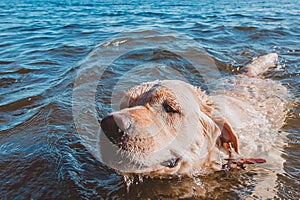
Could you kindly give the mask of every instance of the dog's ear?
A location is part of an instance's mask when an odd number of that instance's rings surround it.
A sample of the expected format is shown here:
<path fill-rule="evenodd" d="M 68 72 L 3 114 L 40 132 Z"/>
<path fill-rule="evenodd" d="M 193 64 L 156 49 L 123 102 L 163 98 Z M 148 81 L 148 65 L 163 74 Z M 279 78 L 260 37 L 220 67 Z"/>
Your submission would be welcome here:
<path fill-rule="evenodd" d="M 217 138 L 217 146 L 220 147 L 224 147 L 231 156 L 232 149 L 237 153 L 239 153 L 238 142 L 238 138 L 236 134 L 234 132 L 231 126 L 220 114 L 217 110 L 213 109 L 213 102 L 205 92 L 202 92 L 199 87 L 194 87 L 194 91 L 195 91 L 198 98 L 199 105 L 202 112 L 206 113 L 206 115 L 210 117 L 217 125 L 221 131 L 221 135 Z"/>
<path fill-rule="evenodd" d="M 232 150 L 232 149 L 237 153 L 239 153 L 238 143 L 238 139 L 232 128 L 228 122 L 223 119 L 213 119 L 221 130 L 221 134 L 217 140 L 217 146 L 222 147 L 224 147 L 230 154 Z"/>

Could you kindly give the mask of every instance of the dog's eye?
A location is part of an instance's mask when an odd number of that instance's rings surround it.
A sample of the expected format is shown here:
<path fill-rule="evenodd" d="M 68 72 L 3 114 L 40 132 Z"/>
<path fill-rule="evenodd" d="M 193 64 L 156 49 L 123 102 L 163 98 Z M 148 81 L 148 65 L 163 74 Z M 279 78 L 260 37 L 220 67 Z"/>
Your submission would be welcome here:
<path fill-rule="evenodd" d="M 169 104 L 165 103 L 164 102 L 163 106 L 166 112 L 169 113 L 178 113 L 178 111 L 171 107 Z"/>

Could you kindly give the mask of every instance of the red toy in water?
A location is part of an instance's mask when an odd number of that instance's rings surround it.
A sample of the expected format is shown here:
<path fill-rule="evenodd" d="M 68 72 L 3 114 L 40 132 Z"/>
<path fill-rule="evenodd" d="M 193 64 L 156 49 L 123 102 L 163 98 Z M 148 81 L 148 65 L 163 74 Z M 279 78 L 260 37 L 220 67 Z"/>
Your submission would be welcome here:
<path fill-rule="evenodd" d="M 258 164 L 265 163 L 266 161 L 265 159 L 259 158 L 244 158 L 242 159 L 224 159 L 228 161 L 227 162 L 226 164 L 222 165 L 222 169 L 225 169 L 223 170 L 228 171 L 232 169 L 245 169 L 245 165 L 248 164 Z"/>

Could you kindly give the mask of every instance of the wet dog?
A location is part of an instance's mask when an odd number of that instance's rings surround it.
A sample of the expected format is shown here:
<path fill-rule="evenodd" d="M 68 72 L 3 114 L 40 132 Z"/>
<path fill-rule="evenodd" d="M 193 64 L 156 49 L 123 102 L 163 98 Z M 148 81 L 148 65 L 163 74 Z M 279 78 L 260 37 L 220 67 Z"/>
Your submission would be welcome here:
<path fill-rule="evenodd" d="M 262 157 L 266 159 L 272 159 L 272 163 L 283 163 L 279 153 L 273 150 L 274 145 L 280 141 L 280 137 L 275 136 L 284 123 L 287 109 L 288 90 L 278 82 L 264 78 L 263 73 L 276 65 L 277 54 L 273 53 L 258 58 L 246 67 L 244 73 L 223 80 L 224 89 L 207 94 L 196 87 L 180 80 L 166 80 L 144 83 L 128 90 L 120 102 L 120 111 L 111 113 L 101 121 L 102 135 L 108 142 L 100 147 L 106 152 L 103 158 L 121 174 L 141 174 L 151 176 L 160 176 L 172 174 L 182 174 L 190 176 L 207 173 L 222 169 L 226 160 L 237 160 L 252 157 Z"/>

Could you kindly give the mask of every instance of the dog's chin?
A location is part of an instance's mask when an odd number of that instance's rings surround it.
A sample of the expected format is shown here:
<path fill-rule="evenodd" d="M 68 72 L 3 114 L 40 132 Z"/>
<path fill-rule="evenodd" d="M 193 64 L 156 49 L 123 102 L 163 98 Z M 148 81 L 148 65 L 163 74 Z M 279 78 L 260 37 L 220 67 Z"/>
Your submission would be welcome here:
<path fill-rule="evenodd" d="M 122 175 L 131 174 L 147 175 L 153 177 L 157 176 L 161 177 L 162 176 L 167 175 L 177 174 L 182 164 L 182 158 L 178 155 L 171 154 L 169 150 L 164 150 L 159 153 L 151 152 L 153 153 L 145 153 L 142 151 L 134 151 L 134 149 L 130 149 L 134 146 L 124 145 L 124 143 L 120 145 L 112 143 L 104 134 L 101 134 L 100 137 L 99 151 L 102 162 L 108 166 L 113 169 L 118 173 Z M 139 150 L 146 145 L 140 145 L 140 148 L 134 148 Z M 154 147 L 150 145 L 150 149 Z"/>

